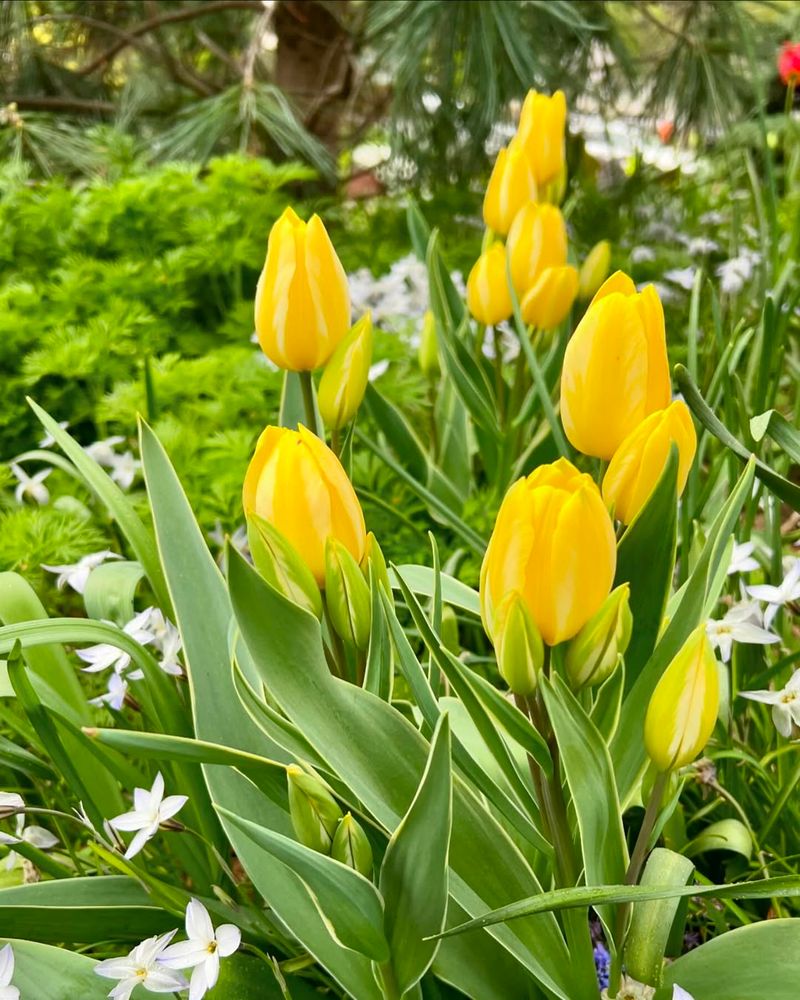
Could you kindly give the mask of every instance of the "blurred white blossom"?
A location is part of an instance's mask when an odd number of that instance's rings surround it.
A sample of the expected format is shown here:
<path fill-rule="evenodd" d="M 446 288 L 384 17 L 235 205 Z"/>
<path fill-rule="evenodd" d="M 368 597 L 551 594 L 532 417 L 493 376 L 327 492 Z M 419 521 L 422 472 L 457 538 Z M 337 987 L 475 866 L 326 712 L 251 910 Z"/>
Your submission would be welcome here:
<path fill-rule="evenodd" d="M 117 445 L 122 444 L 126 439 L 122 436 L 116 435 L 92 443 L 84 448 L 85 453 L 95 460 L 99 464 L 103 466 L 109 467 L 113 464 L 117 457 L 116 452 L 114 450 Z"/>
<path fill-rule="evenodd" d="M 40 470 L 32 476 L 28 475 L 23 468 L 15 463 L 11 463 L 10 468 L 18 483 L 15 489 L 15 498 L 18 503 L 24 503 L 26 497 L 41 506 L 45 505 L 49 502 L 50 496 L 48 488 L 44 485 L 44 481 L 53 470 L 49 467 Z"/>
<path fill-rule="evenodd" d="M 760 260 L 760 255 L 750 249 L 744 249 L 735 257 L 724 262 L 717 267 L 716 274 L 719 278 L 721 291 L 726 294 L 736 294 L 750 281 Z"/>
<path fill-rule="evenodd" d="M 56 565 L 42 564 L 42 568 L 49 572 L 58 574 L 57 585 L 59 589 L 63 589 L 66 584 L 78 593 L 83 594 L 91 572 L 106 561 L 114 559 L 122 559 L 120 555 L 109 550 L 104 550 L 82 557 L 76 564 Z"/>
<path fill-rule="evenodd" d="M 776 691 L 766 690 L 740 692 L 742 697 L 772 706 L 772 719 L 779 733 L 786 738 L 791 736 L 793 725 L 800 725 L 800 669 L 793 671 L 792 676 L 784 688 Z"/>
<path fill-rule="evenodd" d="M 695 280 L 696 268 L 690 266 L 680 269 L 672 269 L 667 271 L 663 274 L 664 279 L 686 290 L 691 290 Z"/>
<path fill-rule="evenodd" d="M 55 443 L 55 439 L 50 432 L 48 432 L 39 440 L 38 444 L 39 448 L 44 449 L 52 447 Z M 59 428 L 66 430 L 70 425 L 69 421 L 66 420 L 58 422 Z"/>
<path fill-rule="evenodd" d="M 90 704 L 100 707 L 105 704 L 117 711 L 121 711 L 128 692 L 128 683 L 120 674 L 113 672 L 109 677 L 107 690 L 94 698 L 90 699 Z"/>
<path fill-rule="evenodd" d="M 51 832 L 45 828 L 35 825 L 26 826 L 26 817 L 24 813 L 17 813 L 15 820 L 15 836 L 0 833 L 0 844 L 11 846 L 23 842 L 44 851 L 52 849 L 59 843 L 58 838 Z M 6 870 L 11 870 L 17 865 L 19 858 L 16 852 L 12 850 L 8 854 L 5 860 Z"/>
<path fill-rule="evenodd" d="M 111 643 L 101 643 L 87 648 L 76 650 L 78 657 L 89 665 L 81 669 L 88 673 L 99 673 L 112 667 L 117 674 L 121 675 L 127 671 L 131 664 L 131 654 Z M 141 615 L 137 615 L 123 627 L 122 631 L 142 645 L 147 645 L 153 641 L 153 635 L 142 626 Z M 128 679 L 139 679 L 143 676 L 140 670 L 128 672 Z"/>
<path fill-rule="evenodd" d="M 112 460 L 109 464 L 110 472 L 110 478 L 119 485 L 121 489 L 127 491 L 132 485 L 141 467 L 141 462 L 135 458 L 132 452 L 129 450 L 120 455 L 114 455 Z"/>
<path fill-rule="evenodd" d="M 755 602 L 747 602 L 732 606 L 721 620 L 709 619 L 706 624 L 706 631 L 713 648 L 719 649 L 721 660 L 726 663 L 731 659 L 733 642 L 764 645 L 779 642 L 780 637 L 762 627 L 760 610 Z"/>
<path fill-rule="evenodd" d="M 11 944 L 6 944 L 0 951 L 0 1000 L 19 1000 L 20 994 L 18 988 L 12 985 L 12 979 L 14 974 L 15 964 L 15 960 Z"/>
<path fill-rule="evenodd" d="M 758 562 L 752 555 L 755 549 L 755 543 L 751 541 L 734 544 L 729 565 L 727 570 L 727 574 L 742 573 L 750 572 L 761 568 Z"/>
<path fill-rule="evenodd" d="M 631 262 L 635 264 L 640 263 L 653 262 L 656 258 L 656 253 L 654 249 L 648 246 L 636 246 L 631 249 L 630 254 Z"/>
<path fill-rule="evenodd" d="M 778 586 L 763 584 L 747 586 L 748 593 L 757 600 L 768 604 L 764 617 L 764 624 L 768 628 L 782 606 L 800 600 L 800 559 L 794 558 L 785 574 L 784 578 Z"/>

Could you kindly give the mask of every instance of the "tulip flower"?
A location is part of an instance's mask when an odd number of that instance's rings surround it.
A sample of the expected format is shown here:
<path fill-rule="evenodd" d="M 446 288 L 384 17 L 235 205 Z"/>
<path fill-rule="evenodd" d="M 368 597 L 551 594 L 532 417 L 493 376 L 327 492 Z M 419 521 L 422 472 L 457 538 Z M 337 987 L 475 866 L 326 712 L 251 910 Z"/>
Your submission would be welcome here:
<path fill-rule="evenodd" d="M 592 298 L 602 285 L 608 275 L 611 256 L 611 246 L 607 240 L 602 240 L 593 246 L 583 263 L 580 270 L 579 291 L 580 298 L 585 300 Z"/>
<path fill-rule="evenodd" d="M 600 608 L 611 590 L 616 564 L 616 548 L 613 526 L 596 485 L 589 475 L 580 473 L 570 462 L 563 458 L 550 465 L 543 465 L 511 487 L 503 500 L 482 565 L 480 590 L 482 618 L 487 632 L 493 638 L 497 611 L 507 595 L 517 591 L 544 641 L 551 646 L 571 638 Z"/>
<path fill-rule="evenodd" d="M 271 425 L 262 433 L 246 474 L 243 491 L 243 503 L 246 515 L 253 512 L 276 527 L 306 563 L 319 586 L 324 586 L 326 541 L 330 537 L 336 538 L 359 563 L 363 557 L 367 540 L 363 514 L 354 490 L 340 462 L 326 444 L 302 425 L 295 431 Z"/>
<path fill-rule="evenodd" d="M 665 409 L 651 414 L 625 438 L 613 456 L 604 477 L 602 485 L 603 498 L 609 507 L 613 505 L 616 518 L 628 525 L 645 504 L 659 480 L 668 460 L 671 446 L 674 442 L 678 450 L 678 496 L 682 495 L 695 454 L 697 442 L 695 429 L 687 405 L 678 399 Z"/>
<path fill-rule="evenodd" d="M 622 442 L 649 414 L 667 407 L 670 401 L 670 384 L 663 311 L 658 295 L 651 284 L 637 294 L 631 278 L 617 271 L 600 288 L 567 345 L 562 369 L 561 392 L 561 416 L 567 438 L 578 451 L 609 460 Z"/>
<path fill-rule="evenodd" d="M 481 255 L 470 272 L 467 283 L 467 304 L 472 315 L 479 322 L 487 326 L 491 326 L 509 318 L 513 310 L 506 269 L 506 250 L 502 243 L 496 241 Z"/>
<path fill-rule="evenodd" d="M 270 360 L 280 368 L 295 371 L 311 371 L 326 363 L 350 327 L 350 302 L 347 278 L 321 219 L 315 214 L 306 224 L 288 207 L 271 229 L 265 264 L 258 282 L 255 301 L 255 327 L 261 348 Z"/>
<path fill-rule="evenodd" d="M 717 664 L 703 623 L 695 629 L 666 669 L 652 694 L 645 718 L 644 735 L 646 751 L 660 772 L 666 772 L 680 768 L 692 762 L 704 748 L 714 728 L 719 707 L 719 684 Z"/>
<path fill-rule="evenodd" d="M 570 265 L 546 268 L 541 274 L 534 285 L 524 296 L 520 305 L 523 320 L 527 324 L 546 331 L 554 329 L 562 323 L 569 313 L 578 292 L 578 272 Z"/>
<path fill-rule="evenodd" d="M 337 826 L 331 847 L 330 856 L 336 860 L 357 871 L 366 878 L 370 878 L 373 870 L 373 852 L 369 841 L 361 825 L 348 812 L 342 818 Z"/>
<path fill-rule="evenodd" d="M 486 190 L 483 205 L 483 216 L 486 226 L 502 237 L 507 234 L 516 215 L 523 206 L 537 199 L 537 186 L 531 161 L 525 150 L 518 142 L 512 141 L 508 146 L 501 149 L 495 162 Z"/>
<path fill-rule="evenodd" d="M 354 326 L 338 346 L 326 366 L 319 384 L 317 400 L 320 413 L 326 426 L 334 431 L 340 429 L 353 419 L 363 399 L 367 386 L 372 354 L 373 343 L 371 314 L 367 312 Z"/>
<path fill-rule="evenodd" d="M 556 205 L 539 204 L 531 202 L 522 208 L 515 217 L 508 234 L 507 250 L 512 281 L 519 296 L 531 289 L 545 269 L 564 266 L 567 260 L 567 232 L 562 213 Z"/>
<path fill-rule="evenodd" d="M 779 52 L 778 63 L 778 70 L 780 78 L 784 85 L 797 85 L 800 81 L 800 43 L 794 43 L 787 41 L 782 46 Z"/>
<path fill-rule="evenodd" d="M 558 176 L 564 164 L 565 127 L 567 107 L 564 93 L 559 90 L 549 97 L 530 89 L 525 99 L 521 112 L 517 135 L 517 140 L 524 148 L 533 166 L 536 183 L 541 187 Z"/>

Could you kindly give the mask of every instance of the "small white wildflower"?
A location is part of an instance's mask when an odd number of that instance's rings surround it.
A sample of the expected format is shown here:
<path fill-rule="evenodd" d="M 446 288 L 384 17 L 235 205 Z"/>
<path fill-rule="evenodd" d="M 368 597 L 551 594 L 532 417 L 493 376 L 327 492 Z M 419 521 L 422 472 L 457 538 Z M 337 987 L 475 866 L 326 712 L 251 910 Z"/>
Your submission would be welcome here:
<path fill-rule="evenodd" d="M 758 610 L 751 601 L 731 608 L 721 620 L 709 619 L 706 624 L 706 631 L 713 648 L 718 648 L 723 662 L 729 662 L 734 642 L 765 645 L 780 642 L 780 637 L 762 627 L 753 620 L 754 610 L 759 617 Z"/>
<path fill-rule="evenodd" d="M 114 448 L 126 440 L 123 436 L 116 435 L 102 440 L 97 441 L 85 447 L 83 451 L 99 464 L 106 467 L 112 466 L 117 457 Z"/>
<path fill-rule="evenodd" d="M 747 587 L 748 593 L 757 600 L 766 602 L 768 606 L 764 616 L 764 624 L 768 628 L 782 606 L 800 600 L 800 559 L 795 558 L 792 562 L 782 581 L 778 586 L 766 585 L 755 585 Z"/>
<path fill-rule="evenodd" d="M 15 498 L 19 504 L 25 503 L 25 498 L 29 498 L 38 505 L 43 506 L 49 502 L 50 496 L 48 488 L 44 485 L 44 481 L 53 470 L 49 467 L 42 469 L 30 477 L 23 468 L 15 463 L 11 463 L 10 468 L 18 482 L 15 491 Z"/>
<path fill-rule="evenodd" d="M 673 987 L 672 1000 L 694 1000 L 691 994 L 676 984 Z"/>
<path fill-rule="evenodd" d="M 128 683 L 120 674 L 113 672 L 110 676 L 108 681 L 107 690 L 94 698 L 90 699 L 90 704 L 100 707 L 105 704 L 117 711 L 121 711 L 128 692 Z"/>
<path fill-rule="evenodd" d="M 0 833 L 0 843 L 10 846 L 22 842 L 44 851 L 49 850 L 56 846 L 59 842 L 57 837 L 45 828 L 35 825 L 26 826 L 24 814 L 17 814 L 15 822 L 15 837 Z M 10 871 L 15 867 L 19 860 L 17 853 L 10 850 L 5 860 L 6 870 Z"/>
<path fill-rule="evenodd" d="M 131 663 L 131 655 L 127 652 L 110 643 L 102 643 L 83 649 L 76 650 L 77 656 L 87 664 L 83 671 L 89 673 L 98 673 L 113 667 L 114 671 L 121 675 L 127 671 Z M 122 631 L 142 645 L 146 645 L 154 640 L 151 633 L 142 627 L 141 616 L 138 615 L 123 627 Z M 141 679 L 142 675 L 141 671 L 128 672 L 128 679 Z"/>
<path fill-rule="evenodd" d="M 0 1000 L 19 1000 L 20 994 L 18 988 L 12 985 L 11 981 L 13 977 L 15 968 L 15 960 L 11 944 L 6 944 L 0 951 Z"/>
<path fill-rule="evenodd" d="M 158 960 L 177 931 L 173 930 L 159 937 L 154 936 L 140 943 L 125 957 L 109 959 L 98 963 L 94 968 L 94 972 L 101 977 L 119 981 L 108 995 L 112 1000 L 128 1000 L 136 987 L 142 985 L 151 993 L 173 993 L 184 989 L 189 985 L 184 976 L 161 965 Z"/>
<path fill-rule="evenodd" d="M 750 572 L 760 568 L 758 561 L 752 555 L 755 549 L 755 543 L 750 541 L 738 544 L 734 544 L 729 565 L 727 570 L 727 574 L 742 573 Z"/>
<path fill-rule="evenodd" d="M 793 725 L 800 725 L 800 668 L 794 672 L 784 688 L 776 691 L 766 690 L 739 692 L 742 697 L 772 706 L 772 718 L 778 732 L 783 736 L 787 738 L 791 736 Z"/>
<path fill-rule="evenodd" d="M 54 565 L 42 564 L 42 568 L 49 572 L 58 574 L 57 587 L 62 590 L 66 584 L 78 593 L 83 594 L 91 572 L 106 561 L 114 559 L 121 559 L 122 556 L 109 550 L 104 550 L 82 557 L 76 564 Z"/>
<path fill-rule="evenodd" d="M 18 793 L 0 792 L 0 819 L 5 818 L 25 808 L 25 804 L 23 799 Z"/>
<path fill-rule="evenodd" d="M 711 210 L 700 216 L 698 221 L 701 225 L 710 226 L 720 225 L 726 221 L 725 216 L 720 212 L 715 210 Z"/>
<path fill-rule="evenodd" d="M 647 246 L 636 246 L 631 249 L 630 254 L 631 262 L 635 264 L 642 263 L 651 262 L 655 260 L 657 256 L 655 250 Z"/>
<path fill-rule="evenodd" d="M 751 280 L 756 266 L 760 260 L 760 256 L 754 252 L 744 249 L 739 255 L 724 262 L 717 267 L 716 274 L 719 278 L 721 291 L 726 294 L 736 294 Z"/>
<path fill-rule="evenodd" d="M 133 456 L 132 452 L 129 450 L 122 454 L 113 456 L 113 461 L 109 464 L 110 472 L 110 478 L 119 485 L 122 490 L 128 490 L 132 485 L 141 467 L 141 462 Z"/>
<path fill-rule="evenodd" d="M 134 789 L 134 809 L 111 819 L 110 824 L 115 831 L 137 831 L 125 853 L 127 859 L 133 858 L 158 831 L 160 825 L 176 814 L 188 802 L 188 797 L 183 795 L 174 795 L 164 798 L 165 785 L 162 775 L 159 771 L 150 790 L 138 788 Z"/>
<path fill-rule="evenodd" d="M 371 366 L 368 373 L 368 381 L 373 382 L 385 374 L 389 367 L 390 363 L 388 359 L 382 359 Z"/>
<path fill-rule="evenodd" d="M 718 250 L 720 246 L 713 240 L 706 237 L 697 237 L 690 240 L 688 244 L 688 251 L 691 256 L 705 256 Z"/>
<path fill-rule="evenodd" d="M 696 268 L 690 266 L 682 269 L 672 269 L 664 273 L 664 279 L 686 290 L 691 290 L 694 284 L 696 272 Z"/>
<path fill-rule="evenodd" d="M 158 961 L 168 969 L 193 969 L 190 984 L 189 1000 L 199 1000 L 216 985 L 219 975 L 220 959 L 232 955 L 239 947 L 241 940 L 241 931 L 234 924 L 224 924 L 214 928 L 207 910 L 200 901 L 193 899 L 186 905 L 185 926 L 188 940 L 169 946 Z"/>
<path fill-rule="evenodd" d="M 162 655 L 160 662 L 161 669 L 172 676 L 179 676 L 183 675 L 183 669 L 178 660 L 178 655 L 182 649 L 182 641 L 179 630 L 165 618 L 162 611 L 155 607 L 149 607 L 135 617 L 130 624 L 132 628 L 144 634 L 150 635 L 154 646 Z"/>
<path fill-rule="evenodd" d="M 55 439 L 51 433 L 47 432 L 42 439 L 39 440 L 38 445 L 40 449 L 47 449 L 51 447 L 55 444 Z M 65 430 L 70 426 L 69 421 L 66 420 L 58 422 L 59 428 Z"/>

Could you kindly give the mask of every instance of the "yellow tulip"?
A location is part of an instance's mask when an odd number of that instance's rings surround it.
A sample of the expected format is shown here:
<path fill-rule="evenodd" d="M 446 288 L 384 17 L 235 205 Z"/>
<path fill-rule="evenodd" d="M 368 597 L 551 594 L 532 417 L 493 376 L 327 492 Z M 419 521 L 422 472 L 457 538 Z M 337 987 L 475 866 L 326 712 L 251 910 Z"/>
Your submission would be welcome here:
<path fill-rule="evenodd" d="M 507 251 L 512 280 L 518 295 L 521 296 L 533 287 L 544 269 L 565 266 L 567 259 L 567 232 L 562 214 L 557 206 L 548 204 L 528 203 L 516 215 L 509 231 L 507 242 Z"/>
<path fill-rule="evenodd" d="M 713 730 L 717 717 L 719 701 L 719 680 L 716 660 L 706 633 L 705 624 L 701 624 L 690 636 L 662 675 L 650 699 L 644 726 L 644 739 L 647 752 L 659 771 L 666 772 L 680 768 L 692 762 L 704 748 Z"/>
<path fill-rule="evenodd" d="M 578 271 L 570 265 L 546 268 L 533 286 L 524 296 L 521 303 L 521 311 L 524 323 L 546 331 L 558 327 L 567 316 L 577 295 L 578 285 Z"/>
<path fill-rule="evenodd" d="M 507 275 L 505 246 L 499 242 L 495 242 L 487 250 L 482 253 L 470 272 L 467 283 L 467 304 L 472 315 L 479 322 L 488 326 L 494 325 L 510 317 L 513 310 Z"/>
<path fill-rule="evenodd" d="M 590 299 L 600 288 L 608 275 L 611 256 L 611 247 L 609 241 L 603 240 L 593 246 L 583 263 L 580 270 L 579 293 L 581 299 Z"/>
<path fill-rule="evenodd" d="M 483 216 L 486 226 L 502 237 L 507 234 L 516 215 L 523 206 L 537 198 L 537 187 L 531 161 L 520 144 L 512 140 L 508 146 L 501 149 L 495 162 L 486 190 L 483 205 Z"/>
<path fill-rule="evenodd" d="M 371 314 L 369 310 L 354 326 L 338 346 L 326 366 L 320 381 L 317 399 L 320 413 L 326 426 L 334 431 L 350 422 L 355 415 L 363 399 L 367 387 L 373 344 Z"/>
<path fill-rule="evenodd" d="M 347 278 L 321 219 L 315 214 L 306 224 L 291 208 L 287 208 L 271 229 L 265 264 L 258 282 L 255 301 L 255 326 L 261 348 L 270 360 L 280 368 L 296 371 L 311 371 L 326 363 L 350 327 L 350 303 Z"/>
<path fill-rule="evenodd" d="M 651 284 L 638 294 L 630 278 L 617 271 L 600 288 L 567 345 L 562 369 L 561 390 L 561 416 L 567 438 L 578 451 L 607 460 L 611 458 L 624 439 L 650 414 L 668 406 L 670 399 L 670 383 L 663 310 L 655 289 Z"/>
<path fill-rule="evenodd" d="M 517 139 L 525 149 L 534 168 L 534 176 L 538 185 L 543 186 L 558 176 L 564 164 L 565 125 L 567 108 L 565 94 L 560 90 L 549 97 L 530 89 L 525 99 L 521 112 L 517 135 Z"/>
<path fill-rule="evenodd" d="M 295 431 L 270 425 L 261 435 L 244 481 L 243 502 L 245 513 L 254 512 L 277 528 L 305 562 L 319 586 L 324 586 L 326 541 L 331 537 L 339 541 L 358 563 L 363 558 L 366 542 L 366 530 L 362 511 L 354 490 L 340 462 L 326 444 L 302 425 Z"/>
<path fill-rule="evenodd" d="M 606 505 L 614 507 L 615 516 L 625 524 L 629 524 L 645 504 L 659 480 L 669 457 L 670 447 L 674 443 L 678 450 L 678 496 L 682 494 L 696 450 L 696 434 L 689 410 L 684 401 L 678 400 L 665 409 L 651 414 L 625 438 L 611 460 L 603 480 L 602 491 Z"/>
<path fill-rule="evenodd" d="M 570 462 L 563 458 L 550 465 L 543 465 L 511 487 L 503 500 L 482 565 L 480 589 L 482 619 L 488 634 L 492 638 L 498 609 L 510 593 L 517 591 L 545 643 L 551 646 L 570 638 L 599 610 L 610 591 L 616 567 L 616 548 L 613 526 L 596 485 L 589 475 L 580 473 Z"/>

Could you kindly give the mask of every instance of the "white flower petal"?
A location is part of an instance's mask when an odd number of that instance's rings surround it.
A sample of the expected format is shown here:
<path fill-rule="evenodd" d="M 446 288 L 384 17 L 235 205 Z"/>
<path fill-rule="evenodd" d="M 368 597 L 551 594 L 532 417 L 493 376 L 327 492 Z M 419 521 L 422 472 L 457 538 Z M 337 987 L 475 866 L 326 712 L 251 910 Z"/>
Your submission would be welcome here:
<path fill-rule="evenodd" d="M 182 970 L 193 968 L 206 961 L 209 953 L 207 945 L 201 945 L 197 940 L 186 940 L 170 946 L 159 956 L 158 962 L 168 968 Z"/>
<path fill-rule="evenodd" d="M 188 797 L 184 795 L 171 795 L 162 801 L 159 811 L 159 817 L 162 822 L 174 816 L 185 804 L 188 800 Z"/>
<path fill-rule="evenodd" d="M 94 968 L 94 972 L 98 975 L 105 978 L 121 980 L 134 975 L 136 967 L 132 961 L 130 955 L 123 957 L 119 957 L 105 960 L 97 963 Z"/>
<path fill-rule="evenodd" d="M 0 986 L 9 986 L 14 973 L 14 956 L 12 946 L 7 943 L 0 951 Z"/>
<path fill-rule="evenodd" d="M 772 712 L 773 721 L 779 733 L 783 736 L 787 738 L 791 736 L 793 723 L 792 714 L 789 705 L 781 702 L 773 705 Z"/>
<path fill-rule="evenodd" d="M 187 936 L 191 939 L 200 942 L 205 946 L 214 940 L 214 931 L 211 919 L 205 906 L 198 900 L 193 898 L 187 905 L 185 916 L 185 924 Z"/>
<path fill-rule="evenodd" d="M 147 820 L 143 818 L 142 813 L 138 811 L 131 811 L 112 818 L 109 822 L 110 826 L 116 830 L 130 832 L 142 829 L 143 825 L 147 825 Z"/>
<path fill-rule="evenodd" d="M 762 690 L 760 691 L 743 691 L 739 692 L 740 696 L 751 700 L 766 704 L 774 705 L 779 703 L 783 695 L 783 691 L 776 691 Z"/>
<path fill-rule="evenodd" d="M 222 924 L 216 930 L 216 937 L 219 953 L 221 957 L 228 957 L 232 954 L 239 948 L 241 941 L 241 932 L 239 928 L 232 924 Z"/>
<path fill-rule="evenodd" d="M 153 835 L 149 829 L 143 829 L 136 833 L 125 853 L 124 857 L 129 860 L 138 854 Z"/>

